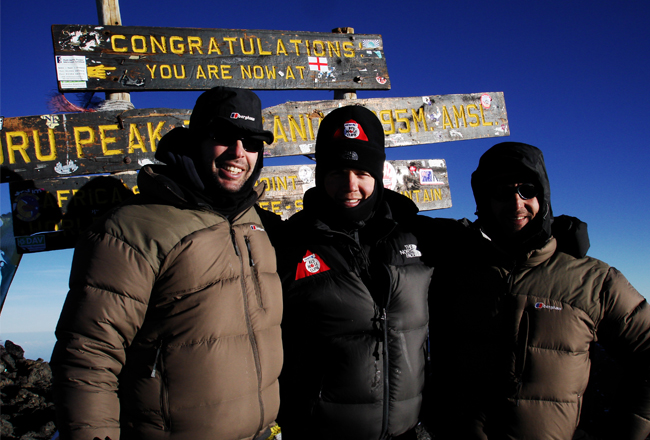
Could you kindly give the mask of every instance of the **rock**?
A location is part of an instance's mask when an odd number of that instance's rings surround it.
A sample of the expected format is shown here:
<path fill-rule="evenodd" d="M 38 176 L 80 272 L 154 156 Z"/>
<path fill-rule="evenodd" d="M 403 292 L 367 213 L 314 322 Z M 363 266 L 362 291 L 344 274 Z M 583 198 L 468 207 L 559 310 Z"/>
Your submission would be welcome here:
<path fill-rule="evenodd" d="M 2 415 L 0 419 L 0 437 L 4 440 L 50 440 L 56 432 L 54 403 L 52 397 L 52 374 L 48 363 L 41 359 L 35 360 L 24 359 L 24 350 L 19 346 L 7 340 L 4 346 L 0 345 L 0 399 L 2 403 Z"/>

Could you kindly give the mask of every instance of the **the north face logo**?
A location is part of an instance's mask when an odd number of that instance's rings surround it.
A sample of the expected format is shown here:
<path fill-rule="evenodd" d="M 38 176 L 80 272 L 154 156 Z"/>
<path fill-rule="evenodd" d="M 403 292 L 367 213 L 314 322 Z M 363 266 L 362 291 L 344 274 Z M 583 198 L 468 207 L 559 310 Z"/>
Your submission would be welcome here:
<path fill-rule="evenodd" d="M 405 258 L 412 258 L 421 257 L 422 255 L 415 244 L 407 244 L 409 245 L 404 245 L 405 249 L 400 251 L 400 255 L 403 255 L 407 257 Z"/>
<path fill-rule="evenodd" d="M 297 267 L 295 280 L 296 280 L 327 271 L 330 269 L 324 261 L 318 255 L 308 250 L 300 263 L 298 263 Z"/>

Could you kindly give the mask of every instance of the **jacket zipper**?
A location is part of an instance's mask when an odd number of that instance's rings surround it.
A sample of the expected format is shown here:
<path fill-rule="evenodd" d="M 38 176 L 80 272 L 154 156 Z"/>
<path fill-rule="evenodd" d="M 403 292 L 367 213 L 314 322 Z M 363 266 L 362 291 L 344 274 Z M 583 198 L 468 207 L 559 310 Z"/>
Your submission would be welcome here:
<path fill-rule="evenodd" d="M 243 298 L 244 311 L 249 339 L 253 352 L 257 376 L 258 388 L 258 397 L 260 412 L 260 420 L 257 431 L 258 433 L 262 430 L 264 422 L 264 408 L 261 390 L 262 386 L 261 365 L 258 348 L 253 329 L 249 312 L 248 298 L 247 296 L 244 272 L 244 261 L 238 247 L 234 230 L 231 226 L 231 237 L 235 252 L 240 261 L 241 273 L 241 286 Z"/>
<path fill-rule="evenodd" d="M 167 379 L 164 373 L 164 363 L 163 356 L 161 356 L 163 341 L 160 339 L 158 346 L 152 370 L 151 377 L 156 378 L 156 372 L 159 371 L 160 375 L 160 398 L 161 414 L 163 422 L 163 431 L 171 431 L 171 418 L 169 408 L 169 398 L 167 384 Z"/>
<path fill-rule="evenodd" d="M 383 413 L 382 424 L 382 429 L 380 438 L 383 439 L 386 437 L 388 428 L 389 408 L 390 386 L 389 370 L 388 343 L 387 313 L 384 307 L 382 311 L 381 321 L 383 329 L 383 349 L 382 349 L 384 373 Z"/>
<path fill-rule="evenodd" d="M 261 291 L 261 288 L 257 271 L 257 268 L 254 262 L 251 249 L 250 240 L 248 236 L 245 236 L 245 242 L 247 247 L 249 258 L 249 263 L 255 291 L 257 299 L 258 305 L 261 309 L 263 306 Z"/>

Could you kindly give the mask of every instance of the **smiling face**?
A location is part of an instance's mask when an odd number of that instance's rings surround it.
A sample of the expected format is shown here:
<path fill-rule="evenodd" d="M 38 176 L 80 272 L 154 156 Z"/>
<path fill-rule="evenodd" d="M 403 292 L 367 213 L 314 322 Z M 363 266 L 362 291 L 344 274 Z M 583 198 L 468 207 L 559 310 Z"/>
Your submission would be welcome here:
<path fill-rule="evenodd" d="M 522 198 L 517 188 L 524 184 L 521 183 L 500 184 L 493 189 L 493 195 L 499 195 L 491 197 L 490 206 L 493 215 L 503 232 L 509 235 L 513 235 L 520 231 L 532 221 L 538 213 L 540 207 L 537 197 Z"/>
<path fill-rule="evenodd" d="M 203 182 L 212 190 L 222 190 L 232 193 L 238 192 L 254 172 L 259 153 L 246 151 L 241 140 L 237 140 L 229 145 L 225 145 L 213 139 L 205 139 L 201 145 L 201 163 L 205 171 L 204 175 L 210 175 L 211 182 Z"/>
<path fill-rule="evenodd" d="M 368 172 L 356 169 L 341 169 L 331 171 L 325 176 L 324 183 L 326 193 L 333 199 L 338 206 L 346 208 L 353 208 L 359 205 L 361 201 L 365 200 L 371 196 L 374 190 L 375 180 Z"/>

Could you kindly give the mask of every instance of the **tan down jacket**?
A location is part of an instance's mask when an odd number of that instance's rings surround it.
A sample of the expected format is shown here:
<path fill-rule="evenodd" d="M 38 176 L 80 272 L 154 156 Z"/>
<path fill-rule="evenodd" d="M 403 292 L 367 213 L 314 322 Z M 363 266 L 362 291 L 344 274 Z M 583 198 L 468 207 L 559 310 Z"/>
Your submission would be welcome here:
<path fill-rule="evenodd" d="M 504 323 L 507 341 L 511 350 L 503 369 L 504 376 L 498 379 L 498 415 L 486 429 L 486 433 L 498 433 L 495 438 L 520 439 L 571 439 L 580 419 L 583 399 L 590 375 L 590 346 L 597 341 L 626 366 L 626 385 L 624 402 L 617 410 L 617 420 L 612 421 L 612 438 L 596 432 L 606 438 L 643 440 L 650 431 L 650 389 L 647 382 L 650 377 L 650 306 L 617 270 L 598 260 L 586 257 L 578 259 L 556 251 L 556 242 L 553 238 L 546 246 L 533 252 L 528 259 L 509 270 L 499 268 L 506 291 L 500 308 L 508 318 Z"/>
<path fill-rule="evenodd" d="M 146 166 L 138 179 L 141 194 L 97 224 L 81 239 L 75 251 L 68 295 L 56 331 L 58 340 L 52 357 L 58 425 L 62 437 L 81 440 L 104 439 L 250 439 L 260 435 L 275 419 L 279 405 L 278 379 L 282 363 L 281 331 L 281 286 L 277 275 L 274 252 L 255 207 L 249 207 L 231 222 L 211 209 L 189 205 L 184 197 Z"/>

